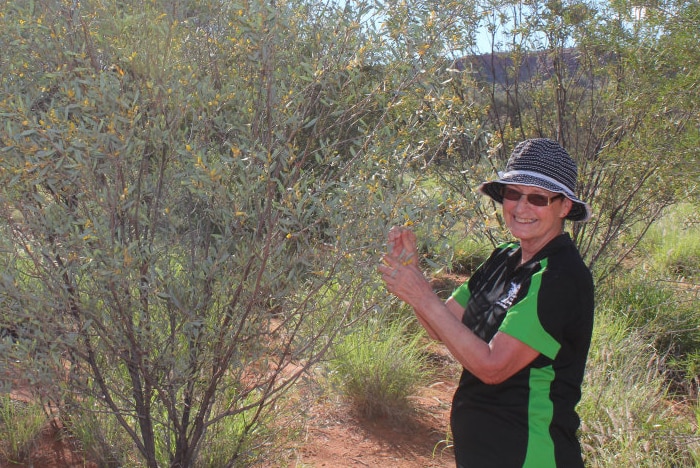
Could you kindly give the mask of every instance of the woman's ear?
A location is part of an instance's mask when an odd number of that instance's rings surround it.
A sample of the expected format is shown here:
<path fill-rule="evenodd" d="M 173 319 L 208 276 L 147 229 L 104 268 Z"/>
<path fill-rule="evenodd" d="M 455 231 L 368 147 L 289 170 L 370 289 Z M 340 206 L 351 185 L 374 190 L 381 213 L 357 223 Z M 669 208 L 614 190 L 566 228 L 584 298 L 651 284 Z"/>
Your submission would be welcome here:
<path fill-rule="evenodd" d="M 560 218 L 564 219 L 569 213 L 573 206 L 573 202 L 568 198 L 567 197 L 563 197 L 562 199 L 561 208 L 559 215 Z"/>

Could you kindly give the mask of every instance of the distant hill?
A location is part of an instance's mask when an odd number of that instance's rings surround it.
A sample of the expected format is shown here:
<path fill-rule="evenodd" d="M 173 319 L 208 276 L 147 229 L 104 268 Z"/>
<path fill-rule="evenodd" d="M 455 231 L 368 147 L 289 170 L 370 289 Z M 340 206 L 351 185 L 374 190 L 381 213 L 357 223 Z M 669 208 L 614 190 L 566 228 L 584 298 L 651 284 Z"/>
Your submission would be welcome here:
<path fill-rule="evenodd" d="M 515 77 L 508 75 L 508 71 L 518 70 L 517 82 L 527 81 L 539 76 L 542 80 L 550 77 L 555 69 L 555 65 L 552 55 L 548 52 L 535 52 L 523 56 L 519 64 L 514 63 L 513 54 L 503 53 L 485 54 L 462 57 L 453 62 L 451 68 L 463 72 L 471 73 L 477 82 L 504 85 L 516 81 Z M 570 48 L 564 50 L 560 56 L 569 75 L 576 72 L 580 66 L 578 49 Z"/>

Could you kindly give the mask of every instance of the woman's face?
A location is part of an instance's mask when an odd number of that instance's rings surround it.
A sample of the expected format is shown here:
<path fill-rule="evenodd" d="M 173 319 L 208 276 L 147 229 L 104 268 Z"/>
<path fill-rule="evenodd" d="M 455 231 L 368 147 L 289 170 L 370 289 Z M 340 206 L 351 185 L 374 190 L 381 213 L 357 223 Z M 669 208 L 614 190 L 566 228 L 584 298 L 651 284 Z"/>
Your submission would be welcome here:
<path fill-rule="evenodd" d="M 505 222 L 512 235 L 520 240 L 523 248 L 527 247 L 538 250 L 562 232 L 563 220 L 572 207 L 572 202 L 567 198 L 541 188 L 521 185 L 506 185 L 503 189 L 518 192 L 524 195 L 517 200 L 510 200 L 504 196 L 503 203 L 503 214 Z M 545 206 L 537 206 L 529 202 L 527 198 L 528 194 L 535 194 L 543 196 L 550 200 L 549 205 Z"/>

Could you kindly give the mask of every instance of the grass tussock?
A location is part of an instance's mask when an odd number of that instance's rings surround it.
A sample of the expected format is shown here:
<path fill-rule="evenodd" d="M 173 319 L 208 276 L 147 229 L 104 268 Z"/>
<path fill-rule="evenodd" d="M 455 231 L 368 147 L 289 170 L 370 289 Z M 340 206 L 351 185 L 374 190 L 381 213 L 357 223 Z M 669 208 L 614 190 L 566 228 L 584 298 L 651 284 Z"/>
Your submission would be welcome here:
<path fill-rule="evenodd" d="M 700 215 L 698 215 L 697 207 L 689 203 L 673 206 L 656 224 L 650 228 L 643 242 L 641 252 L 645 259 L 644 264 L 656 271 L 664 273 L 673 279 L 690 280 L 697 279 L 700 275 Z"/>
<path fill-rule="evenodd" d="M 458 274 L 471 275 L 488 257 L 493 249 L 492 245 L 484 240 L 479 240 L 469 237 L 457 243 L 454 249 L 454 253 L 451 265 L 451 272 Z"/>
<path fill-rule="evenodd" d="M 693 461 L 699 450 L 697 428 L 688 417 L 689 406 L 687 402 L 678 402 L 669 397 L 669 384 L 665 374 L 665 357 L 653 347 L 645 334 L 627 327 L 611 309 L 598 310 L 596 327 L 585 378 L 582 401 L 579 408 L 582 420 L 581 438 L 587 465 L 593 467 L 625 466 L 652 467 L 694 466 Z"/>
<path fill-rule="evenodd" d="M 406 320 L 393 320 L 377 318 L 366 322 L 342 338 L 336 346 L 331 365 L 333 372 L 333 380 L 340 392 L 349 398 L 360 413 L 368 418 L 385 417 L 400 419 L 410 411 L 409 395 L 426 379 L 426 374 L 421 334 L 408 331 L 412 328 Z"/>
<path fill-rule="evenodd" d="M 123 432 L 113 416 L 99 411 L 90 412 L 84 411 L 73 413 L 72 408 L 69 406 L 63 409 L 64 418 L 68 429 L 87 459 L 97 463 L 99 467 L 112 468 L 120 467 L 129 468 L 139 466 L 140 461 L 134 456 L 136 449 Z"/>
<path fill-rule="evenodd" d="M 0 400 L 0 461 L 4 460 L 11 463 L 21 464 L 27 461 L 32 449 L 39 438 L 43 427 L 47 424 L 48 418 L 40 404 L 15 400 L 8 395 L 1 395 Z"/>

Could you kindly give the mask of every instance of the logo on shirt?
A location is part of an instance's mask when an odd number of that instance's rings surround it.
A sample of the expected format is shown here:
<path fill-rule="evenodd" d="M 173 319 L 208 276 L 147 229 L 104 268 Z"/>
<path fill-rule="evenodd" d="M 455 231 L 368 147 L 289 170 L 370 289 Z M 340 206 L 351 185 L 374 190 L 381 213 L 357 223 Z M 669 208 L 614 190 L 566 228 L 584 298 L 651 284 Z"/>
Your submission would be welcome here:
<path fill-rule="evenodd" d="M 511 282 L 508 292 L 505 297 L 503 297 L 496 302 L 496 304 L 506 310 L 510 308 L 515 301 L 521 287 L 520 283 Z"/>

